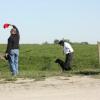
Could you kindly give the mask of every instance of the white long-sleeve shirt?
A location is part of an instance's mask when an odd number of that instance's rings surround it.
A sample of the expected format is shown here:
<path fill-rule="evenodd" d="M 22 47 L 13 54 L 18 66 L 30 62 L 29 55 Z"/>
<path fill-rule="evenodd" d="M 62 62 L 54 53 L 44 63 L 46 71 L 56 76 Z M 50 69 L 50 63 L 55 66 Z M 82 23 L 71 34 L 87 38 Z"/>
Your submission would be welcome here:
<path fill-rule="evenodd" d="M 75 52 L 74 51 L 72 47 L 69 43 L 65 42 L 64 43 L 64 49 L 63 47 L 64 51 L 65 54 L 71 53 Z"/>

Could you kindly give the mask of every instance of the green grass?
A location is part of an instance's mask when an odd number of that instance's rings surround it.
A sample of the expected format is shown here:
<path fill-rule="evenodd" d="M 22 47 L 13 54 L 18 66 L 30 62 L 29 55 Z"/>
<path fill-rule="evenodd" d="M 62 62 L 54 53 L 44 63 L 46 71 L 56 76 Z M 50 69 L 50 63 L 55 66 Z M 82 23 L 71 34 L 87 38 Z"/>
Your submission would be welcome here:
<path fill-rule="evenodd" d="M 61 70 L 59 66 L 56 64 L 54 62 L 56 58 L 60 58 L 64 60 L 64 56 L 62 52 L 62 48 L 60 46 L 56 45 L 37 45 L 25 44 L 27 45 L 22 45 L 21 44 L 20 49 L 19 66 L 20 72 L 18 76 L 16 77 L 22 77 L 27 78 L 25 77 L 31 78 L 35 78 L 36 80 L 43 79 L 46 77 L 60 75 L 71 75 L 76 74 L 89 75 L 93 75 L 100 74 L 100 66 L 98 64 L 98 55 L 97 46 L 95 45 L 86 45 L 74 44 L 72 45 L 75 51 L 74 56 L 72 67 L 72 71 L 66 72 L 63 74 L 61 74 Z M 9 70 L 8 62 L 0 61 L 0 78 L 6 78 L 10 80 L 9 77 L 11 77 Z M 5 52 L 6 46 L 7 45 L 0 45 L 0 52 Z"/>

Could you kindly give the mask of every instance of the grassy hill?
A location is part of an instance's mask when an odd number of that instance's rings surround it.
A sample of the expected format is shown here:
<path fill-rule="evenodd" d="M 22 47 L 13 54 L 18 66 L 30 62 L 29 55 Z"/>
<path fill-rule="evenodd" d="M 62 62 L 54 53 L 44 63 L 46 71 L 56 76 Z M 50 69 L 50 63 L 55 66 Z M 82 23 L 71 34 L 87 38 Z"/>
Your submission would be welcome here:
<path fill-rule="evenodd" d="M 25 44 L 27 45 L 20 45 L 20 50 L 19 65 L 20 73 L 18 77 L 32 77 L 32 78 L 41 76 L 42 77 L 54 75 L 58 75 L 61 74 L 61 70 L 59 66 L 53 62 L 56 60 L 54 59 L 59 58 L 64 59 L 65 56 L 63 55 L 62 51 L 62 47 L 61 47 L 57 45 L 49 44 L 43 45 L 39 45 L 33 44 L 35 45 L 29 44 Z M 75 51 L 74 56 L 74 58 L 72 66 L 72 71 L 67 72 L 63 73 L 67 75 L 70 74 L 84 74 L 88 75 L 93 74 L 99 74 L 100 70 L 98 63 L 98 55 L 97 46 L 95 45 L 86 45 L 74 44 L 72 45 Z M 8 63 L 4 61 L 0 60 L 0 77 L 6 77 L 10 76 Z M 6 46 L 7 45 L 0 45 L 0 52 L 5 52 Z"/>

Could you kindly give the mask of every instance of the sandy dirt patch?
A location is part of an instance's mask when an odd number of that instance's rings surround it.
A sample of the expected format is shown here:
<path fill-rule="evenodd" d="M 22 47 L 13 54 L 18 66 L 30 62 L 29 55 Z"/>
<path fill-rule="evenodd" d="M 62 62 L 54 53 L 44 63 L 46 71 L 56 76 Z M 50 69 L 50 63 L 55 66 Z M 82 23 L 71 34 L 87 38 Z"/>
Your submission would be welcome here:
<path fill-rule="evenodd" d="M 78 76 L 68 77 L 59 76 L 55 77 L 48 78 L 44 81 L 35 81 L 32 79 L 19 79 L 15 82 L 11 83 L 2 83 L 2 81 L 1 79 L 0 86 L 0 100 L 100 100 L 100 79 L 95 79 L 90 77 L 84 76 Z"/>

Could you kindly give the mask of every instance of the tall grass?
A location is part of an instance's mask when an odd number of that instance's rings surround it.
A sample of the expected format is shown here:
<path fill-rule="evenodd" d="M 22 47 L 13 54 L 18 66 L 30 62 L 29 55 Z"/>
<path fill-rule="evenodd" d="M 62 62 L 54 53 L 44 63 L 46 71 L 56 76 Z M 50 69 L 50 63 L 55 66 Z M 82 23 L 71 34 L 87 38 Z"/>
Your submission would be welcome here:
<path fill-rule="evenodd" d="M 20 46 L 20 50 L 19 65 L 20 73 L 18 77 L 37 77 L 41 76 L 42 77 L 54 75 L 59 75 L 61 70 L 59 66 L 56 64 L 54 62 L 56 58 L 60 58 L 64 60 L 65 55 L 64 57 L 62 50 L 63 48 L 57 45 L 52 44 L 44 45 L 39 45 L 33 44 L 35 45 L 29 44 L 25 44 L 27 45 L 22 45 Z M 66 74 L 71 73 L 76 73 L 85 74 L 86 72 L 88 73 L 92 71 L 94 72 L 94 71 L 99 73 L 98 56 L 97 46 L 95 45 L 86 45 L 74 44 L 72 45 L 73 47 L 75 52 L 74 53 L 74 57 L 72 67 L 73 70 L 68 72 L 66 72 Z M 9 72 L 9 67 L 7 62 L 1 61 L 0 62 L 0 77 L 8 77 L 10 73 Z M 7 45 L 0 45 L 0 52 L 5 52 L 6 46 Z"/>

